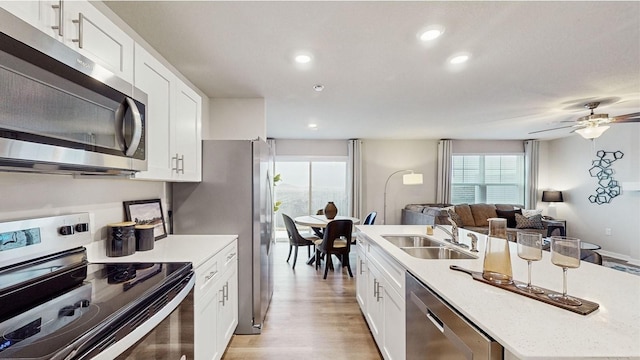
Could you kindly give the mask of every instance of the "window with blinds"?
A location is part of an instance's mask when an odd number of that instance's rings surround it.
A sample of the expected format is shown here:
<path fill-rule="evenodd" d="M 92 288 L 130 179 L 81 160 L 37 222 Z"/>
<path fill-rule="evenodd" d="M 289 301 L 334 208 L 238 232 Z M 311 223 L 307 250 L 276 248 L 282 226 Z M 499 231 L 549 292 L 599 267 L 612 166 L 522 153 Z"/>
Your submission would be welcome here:
<path fill-rule="evenodd" d="M 524 204 L 524 154 L 511 154 L 509 155 L 452 155 L 452 164 L 451 201 L 454 204 L 471 203 L 491 203 Z"/>

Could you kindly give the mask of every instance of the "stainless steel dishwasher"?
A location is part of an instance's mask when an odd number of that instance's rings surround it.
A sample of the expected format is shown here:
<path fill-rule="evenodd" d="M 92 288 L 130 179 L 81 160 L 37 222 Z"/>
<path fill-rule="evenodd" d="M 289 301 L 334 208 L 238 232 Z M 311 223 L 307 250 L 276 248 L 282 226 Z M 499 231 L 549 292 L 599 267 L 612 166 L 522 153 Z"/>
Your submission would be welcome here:
<path fill-rule="evenodd" d="M 430 289 L 411 274 L 406 271 L 406 342 L 407 360 L 426 359 L 439 359 L 454 360 L 459 359 L 476 360 L 489 359 L 503 359 L 503 347 L 476 327 L 445 302 Z"/>

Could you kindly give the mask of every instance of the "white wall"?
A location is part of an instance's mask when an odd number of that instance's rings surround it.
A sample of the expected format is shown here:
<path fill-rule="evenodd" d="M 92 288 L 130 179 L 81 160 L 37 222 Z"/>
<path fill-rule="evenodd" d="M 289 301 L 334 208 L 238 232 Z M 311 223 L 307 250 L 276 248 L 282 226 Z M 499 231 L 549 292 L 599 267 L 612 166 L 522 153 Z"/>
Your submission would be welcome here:
<path fill-rule="evenodd" d="M 207 140 L 212 139 L 223 139 L 244 140 L 255 139 L 259 137 L 266 140 L 266 127 L 265 102 L 263 98 L 243 99 L 230 99 L 214 98 L 209 100 L 209 119 L 203 119 L 203 139 Z"/>
<path fill-rule="evenodd" d="M 539 189 L 550 189 L 563 191 L 564 202 L 556 205 L 557 218 L 567 219 L 568 235 L 601 245 L 603 254 L 625 259 L 640 265 L 640 191 L 626 191 L 622 187 L 622 195 L 612 199 L 611 203 L 601 205 L 589 203 L 588 197 L 595 193 L 598 183 L 597 178 L 590 177 L 589 170 L 598 150 L 613 151 L 623 151 L 624 157 L 610 165 L 614 170 L 613 178 L 621 183 L 640 182 L 640 124 L 621 124 L 613 126 L 593 142 L 584 139 L 576 134 L 565 138 L 545 142 L 541 148 L 541 159 Z M 607 228 L 611 229 L 611 235 L 604 234 Z M 540 208 L 546 207 L 547 203 L 539 203 Z"/>
<path fill-rule="evenodd" d="M 363 191 L 363 214 L 376 210 L 378 214 L 375 224 L 383 224 L 384 204 L 384 189 L 387 178 L 395 171 L 406 169 L 410 169 L 423 174 L 423 185 L 402 185 L 402 173 L 396 174 L 390 179 L 387 191 L 387 224 L 400 224 L 401 209 L 408 203 L 435 203 L 436 194 L 437 160 L 437 148 L 438 140 L 365 140 L 362 145 Z"/>
<path fill-rule="evenodd" d="M 87 212 L 91 213 L 92 232 L 94 241 L 106 239 L 106 224 L 123 221 L 125 217 L 123 205 L 123 201 L 161 198 L 165 221 L 168 221 L 167 214 L 167 189 L 164 182 L 117 179 L 89 179 L 83 178 L 77 179 L 69 175 L 59 175 L 16 173 L 0 172 L 0 222 L 27 218 L 42 217 L 79 212 Z"/>

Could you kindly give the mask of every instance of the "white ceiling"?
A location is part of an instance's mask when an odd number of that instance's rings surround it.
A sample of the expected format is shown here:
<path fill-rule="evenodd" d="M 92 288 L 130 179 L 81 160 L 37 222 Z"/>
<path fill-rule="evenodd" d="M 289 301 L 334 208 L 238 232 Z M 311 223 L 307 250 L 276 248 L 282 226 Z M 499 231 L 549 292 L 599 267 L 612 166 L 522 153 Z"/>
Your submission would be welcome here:
<path fill-rule="evenodd" d="M 317 139 L 373 138 L 382 139 L 508 139 L 553 138 L 568 136 L 571 128 L 531 135 L 527 132 L 560 126 L 559 121 L 576 119 L 589 113 L 581 105 L 600 98 L 605 100 L 596 113 L 607 113 L 614 116 L 640 111 L 640 2 L 466 2 L 272 1 L 242 2 L 196 1 L 110 1 L 106 4 L 113 10 L 202 91 L 212 98 L 264 98 L 266 102 L 267 136 L 275 138 Z M 430 45 L 419 42 L 416 35 L 420 29 L 433 24 L 445 26 L 445 34 Z M 447 64 L 447 59 L 460 50 L 472 53 L 470 61 L 457 69 Z M 313 54 L 312 64 L 303 68 L 292 61 L 293 53 L 305 49 Z M 640 123 L 615 124 L 638 130 Z M 324 92 L 314 92 L 313 84 L 325 85 Z M 318 124 L 318 130 L 310 130 L 307 125 L 312 122 Z"/>

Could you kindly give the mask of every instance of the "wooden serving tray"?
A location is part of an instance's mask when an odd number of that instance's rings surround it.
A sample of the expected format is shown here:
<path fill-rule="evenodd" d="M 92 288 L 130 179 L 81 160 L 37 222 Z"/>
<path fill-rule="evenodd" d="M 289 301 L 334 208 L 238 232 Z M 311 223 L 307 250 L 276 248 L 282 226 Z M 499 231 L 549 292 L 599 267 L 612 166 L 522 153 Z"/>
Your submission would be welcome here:
<path fill-rule="evenodd" d="M 487 280 L 482 277 L 482 272 L 473 271 L 455 265 L 451 265 L 450 270 L 460 271 L 471 275 L 473 279 L 488 284 L 519 294 L 551 305 L 583 315 L 586 315 L 594 311 L 599 308 L 599 304 L 579 298 L 575 297 L 583 303 L 579 306 L 573 306 L 559 303 L 551 299 L 546 295 L 556 293 L 556 292 L 540 287 L 545 293 L 539 294 L 530 293 L 519 289 L 516 285 L 522 283 L 514 279 L 511 284 L 496 284 Z"/>

